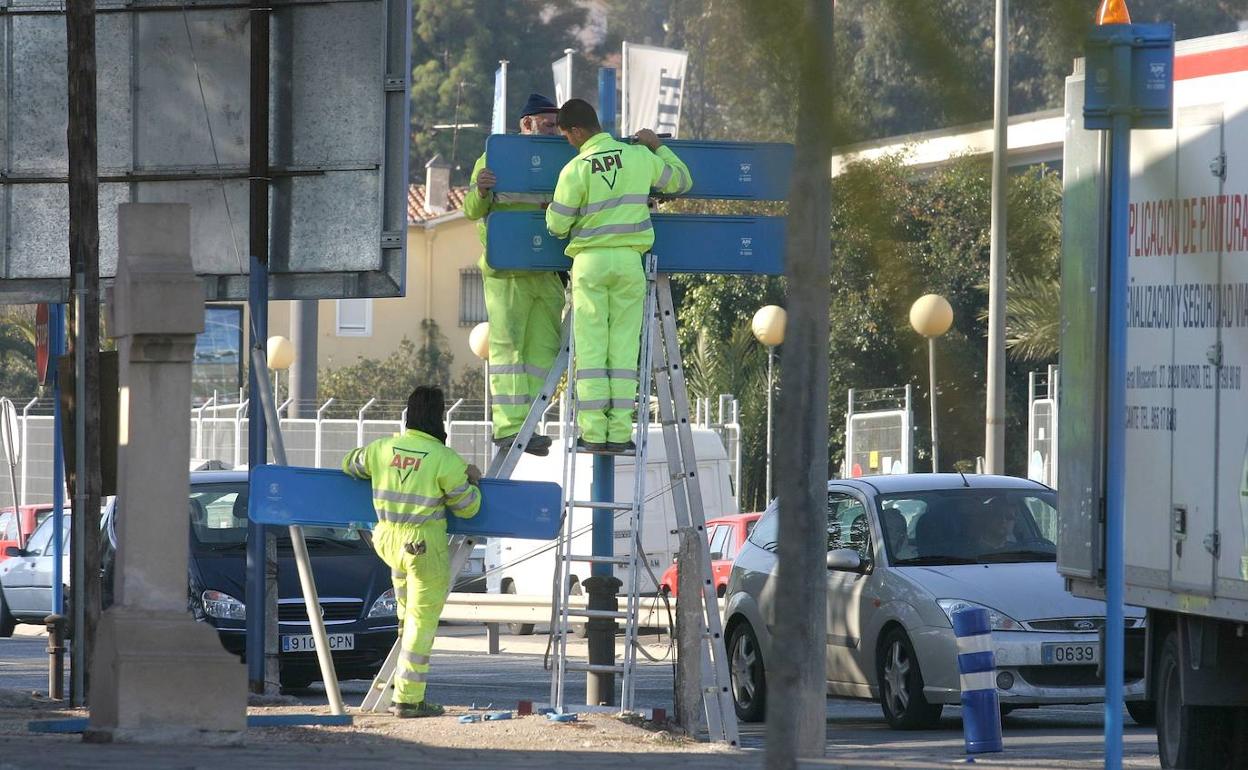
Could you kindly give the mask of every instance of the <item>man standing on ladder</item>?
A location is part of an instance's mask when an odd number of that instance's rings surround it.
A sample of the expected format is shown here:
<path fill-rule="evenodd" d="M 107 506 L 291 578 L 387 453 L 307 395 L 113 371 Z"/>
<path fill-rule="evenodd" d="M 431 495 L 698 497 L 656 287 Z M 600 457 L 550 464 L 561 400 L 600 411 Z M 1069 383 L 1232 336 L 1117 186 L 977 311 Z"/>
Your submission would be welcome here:
<path fill-rule="evenodd" d="M 343 470 L 352 477 L 371 480 L 378 523 L 373 534 L 373 544 L 380 558 L 390 567 L 401 630 L 401 649 L 395 674 L 394 705 L 390 711 L 400 718 L 437 716 L 443 713 L 442 706 L 425 701 L 426 677 L 439 617 L 445 603 L 451 579 L 446 518 L 448 511 L 459 518 L 471 518 L 480 510 L 479 469 L 466 463 L 456 451 L 445 445 L 443 393 L 437 387 L 417 387 L 408 397 L 405 432 L 350 451 L 343 460 Z"/>
<path fill-rule="evenodd" d="M 551 235 L 570 239 L 565 252 L 573 261 L 571 276 L 574 319 L 575 369 L 579 447 L 589 452 L 614 454 L 632 451 L 633 408 L 638 388 L 638 361 L 646 280 L 640 259 L 655 243 L 649 208 L 650 190 L 678 195 L 691 189 L 692 178 L 685 164 L 648 128 L 637 133 L 636 144 L 623 144 L 602 131 L 595 109 L 585 100 L 571 99 L 560 108 L 557 121 L 560 132 L 579 152 L 562 170 L 545 219 Z"/>
<path fill-rule="evenodd" d="M 489 267 L 484 251 L 478 263 L 482 273 L 489 328 L 489 371 L 494 443 L 504 452 L 510 447 L 543 385 L 548 370 L 557 356 L 561 334 L 561 317 L 565 302 L 564 287 L 555 272 L 499 271 Z M 466 218 L 478 221 L 479 241 L 486 247 L 487 231 L 485 216 L 494 211 L 539 210 L 543 204 L 518 195 L 492 192 L 497 179 L 487 165 L 483 154 L 475 163 L 463 208 Z M 532 94 L 525 105 L 520 122 L 520 134 L 555 135 L 557 106 L 541 94 Z M 551 438 L 535 433 L 524 448 L 526 452 L 540 456 L 548 455 Z"/>

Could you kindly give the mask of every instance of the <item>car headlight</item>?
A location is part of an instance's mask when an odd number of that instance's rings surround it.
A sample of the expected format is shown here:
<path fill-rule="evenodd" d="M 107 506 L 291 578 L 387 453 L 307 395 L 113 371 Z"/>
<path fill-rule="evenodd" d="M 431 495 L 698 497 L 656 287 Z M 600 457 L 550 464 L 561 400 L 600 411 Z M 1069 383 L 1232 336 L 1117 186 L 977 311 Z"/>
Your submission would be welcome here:
<path fill-rule="evenodd" d="M 369 611 L 367 618 L 382 617 L 397 617 L 397 604 L 394 589 L 392 588 L 387 590 L 380 596 L 375 601 Z"/>
<path fill-rule="evenodd" d="M 976 603 L 960 599 L 938 599 L 937 603 L 952 623 L 954 613 L 966 609 L 985 609 L 989 614 L 991 629 L 995 631 L 1020 631 L 1025 630 L 1021 624 L 1007 615 L 995 609 Z"/>
<path fill-rule="evenodd" d="M 215 590 L 208 590 L 203 592 L 201 599 L 204 611 L 208 616 L 220 619 L 235 620 L 246 620 L 246 609 L 244 603 L 229 595 Z"/>

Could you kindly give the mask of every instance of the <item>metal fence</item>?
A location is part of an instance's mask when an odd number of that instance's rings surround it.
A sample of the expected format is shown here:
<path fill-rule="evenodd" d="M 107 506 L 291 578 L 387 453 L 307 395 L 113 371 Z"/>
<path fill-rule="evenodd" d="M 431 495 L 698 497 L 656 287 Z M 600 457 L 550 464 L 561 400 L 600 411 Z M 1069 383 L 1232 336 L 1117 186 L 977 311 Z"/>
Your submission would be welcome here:
<path fill-rule="evenodd" d="M 337 467 L 349 449 L 402 431 L 403 414 L 394 415 L 394 407 L 378 408 L 374 401 L 356 407 L 329 399 L 316 409 L 312 418 L 281 418 L 281 428 L 290 464 L 308 467 Z M 190 457 L 195 460 L 217 460 L 232 466 L 249 465 L 247 433 L 250 404 L 247 400 L 226 402 L 218 396 L 191 411 Z M 21 454 L 16 483 L 21 504 L 39 504 L 52 502 L 53 402 L 49 397 L 18 404 Z M 488 465 L 492 443 L 492 424 L 483 420 L 484 402 L 459 399 L 448 408 L 446 416 L 447 442 L 470 462 L 483 468 Z M 739 497 L 741 439 L 737 402 L 730 397 L 721 397 L 718 415 L 713 416 L 709 399 L 697 404 L 695 426 L 715 430 L 721 435 L 728 453 L 734 490 Z M 540 429 L 556 440 L 560 438 L 560 401 L 553 402 Z M 13 505 L 7 478 L 0 481 L 0 507 Z M 280 407 L 279 414 L 288 414 L 290 401 Z M 329 414 L 342 415 L 354 412 L 354 419 Z"/>

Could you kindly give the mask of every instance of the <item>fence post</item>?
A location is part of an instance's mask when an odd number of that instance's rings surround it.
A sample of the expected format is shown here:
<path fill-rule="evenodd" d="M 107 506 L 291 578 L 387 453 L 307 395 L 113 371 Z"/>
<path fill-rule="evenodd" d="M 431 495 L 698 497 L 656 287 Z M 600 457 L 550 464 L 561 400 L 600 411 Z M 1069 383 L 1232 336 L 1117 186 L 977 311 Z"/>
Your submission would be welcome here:
<path fill-rule="evenodd" d="M 20 458 L 21 469 L 20 504 L 25 505 L 27 501 L 29 440 L 29 411 L 39 400 L 36 396 L 23 407 L 22 415 L 21 460 Z M 14 505 L 15 511 L 20 502 L 15 499 Z"/>
<path fill-rule="evenodd" d="M 215 407 L 216 395 L 215 390 L 213 396 L 202 404 L 196 411 L 196 439 L 195 456 L 198 458 L 204 458 L 203 447 L 203 425 L 204 413 L 210 404 Z"/>
<path fill-rule="evenodd" d="M 357 429 L 356 446 L 364 446 L 364 416 L 367 410 L 373 406 L 377 399 L 374 397 L 368 400 L 359 411 L 357 415 Z"/>
<path fill-rule="evenodd" d="M 743 433 L 740 421 L 740 405 L 739 400 L 734 398 L 732 404 L 733 422 L 736 427 L 736 438 L 734 450 L 734 488 L 738 510 L 740 512 L 742 489 L 742 479 L 741 475 L 742 463 L 742 453 Z"/>
<path fill-rule="evenodd" d="M 235 410 L 234 423 L 234 437 L 233 464 L 234 468 L 241 464 L 241 455 L 242 451 L 241 442 L 242 420 L 242 414 L 248 407 L 248 400 L 241 400 Z M 251 458 L 248 458 L 250 467 L 250 462 Z"/>
<path fill-rule="evenodd" d="M 316 417 L 314 443 L 314 467 L 321 468 L 322 440 L 322 424 L 326 410 L 334 403 L 335 398 L 331 397 L 317 410 Z"/>

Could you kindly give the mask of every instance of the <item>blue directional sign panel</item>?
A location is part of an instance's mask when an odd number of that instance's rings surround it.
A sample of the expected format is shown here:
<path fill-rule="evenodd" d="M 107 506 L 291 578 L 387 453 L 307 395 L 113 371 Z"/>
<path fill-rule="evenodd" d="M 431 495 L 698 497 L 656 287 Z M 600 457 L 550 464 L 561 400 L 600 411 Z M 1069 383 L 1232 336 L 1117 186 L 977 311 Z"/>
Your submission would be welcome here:
<path fill-rule="evenodd" d="M 655 243 L 651 251 L 658 256 L 659 271 L 666 273 L 699 273 L 763 275 L 783 274 L 786 237 L 784 218 L 767 216 L 653 215 Z M 549 235 L 545 223 L 544 212 L 496 212 L 488 217 L 487 261 L 491 267 L 501 270 L 533 270 L 562 271 L 571 269 L 571 260 L 563 254 L 567 242 Z"/>
<path fill-rule="evenodd" d="M 672 140 L 665 142 L 689 168 L 693 181 L 692 190 L 680 197 L 711 199 L 782 200 L 788 197 L 795 148 L 789 144 Z M 495 190 L 507 193 L 552 194 L 561 170 L 577 153 L 562 137 L 515 135 L 491 135 L 486 142 L 487 163 L 499 179 Z"/>
<path fill-rule="evenodd" d="M 1095 27 L 1088 37 L 1085 82 L 1085 128 L 1091 130 L 1111 128 L 1113 115 L 1124 111 L 1131 115 L 1132 129 L 1168 129 L 1173 125 L 1174 29 L 1172 23 L 1158 24 L 1124 24 Z M 1115 58 L 1115 48 L 1130 47 L 1129 57 Z M 1124 81 L 1128 88 L 1118 89 Z M 1124 104 L 1117 103 L 1124 98 L 1128 101 Z"/>
<path fill-rule="evenodd" d="M 268 465 L 262 465 L 251 469 L 248 517 L 257 523 L 284 526 L 371 527 L 376 524 L 370 483 L 347 476 L 341 470 Z M 448 529 L 451 534 L 509 537 L 548 540 L 558 535 L 562 515 L 561 487 L 556 483 L 485 478 L 481 480 L 482 505 L 477 515 L 468 520 L 448 515 Z"/>

